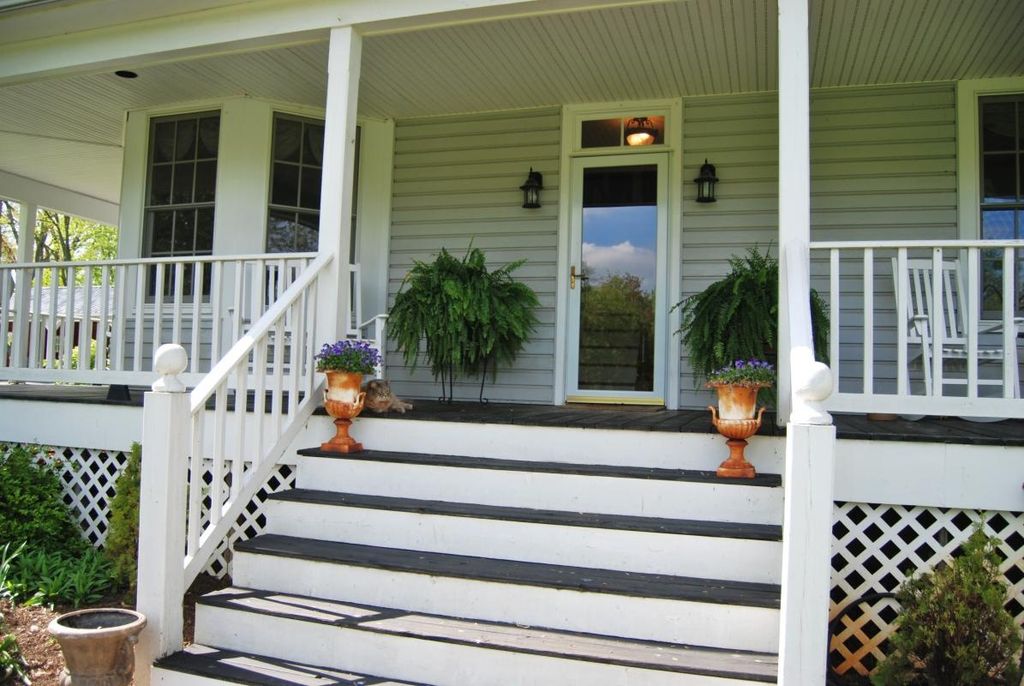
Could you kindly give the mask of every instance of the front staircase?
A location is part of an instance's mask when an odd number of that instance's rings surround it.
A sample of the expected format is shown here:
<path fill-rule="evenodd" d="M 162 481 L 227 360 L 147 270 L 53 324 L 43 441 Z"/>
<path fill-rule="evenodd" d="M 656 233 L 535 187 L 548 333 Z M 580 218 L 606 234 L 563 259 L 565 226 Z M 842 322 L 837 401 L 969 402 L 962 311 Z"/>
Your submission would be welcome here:
<path fill-rule="evenodd" d="M 216 683 L 477 686 L 686 686 L 734 686 L 777 682 L 783 492 L 779 475 L 765 472 L 752 480 L 719 480 L 710 470 L 724 455 L 725 445 L 705 434 L 670 434 L 642 431 L 487 426 L 367 419 L 357 426 L 366 445 L 385 448 L 347 456 L 301 449 L 295 489 L 274 496 L 267 510 L 267 533 L 235 546 L 233 585 L 198 601 L 194 645 L 157 662 L 151 683 L 172 685 Z M 438 437 L 422 449 L 435 453 L 440 442 L 458 456 L 397 450 L 417 431 Z M 782 438 L 762 437 L 760 468 L 777 471 Z M 310 445 L 329 433 L 325 418 L 313 417 Z"/>

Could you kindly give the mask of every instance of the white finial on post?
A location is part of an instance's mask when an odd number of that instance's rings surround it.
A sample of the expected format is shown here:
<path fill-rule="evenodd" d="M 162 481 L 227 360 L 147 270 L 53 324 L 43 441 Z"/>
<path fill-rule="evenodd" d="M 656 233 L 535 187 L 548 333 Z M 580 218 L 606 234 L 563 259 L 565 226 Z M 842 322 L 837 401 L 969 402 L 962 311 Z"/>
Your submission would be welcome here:
<path fill-rule="evenodd" d="M 824 407 L 824 403 L 832 394 L 834 382 L 831 370 L 827 365 L 813 359 L 813 354 L 800 355 L 794 352 L 791 362 L 793 385 L 793 398 L 790 422 L 798 424 L 827 425 L 832 423 L 831 416 Z"/>
<path fill-rule="evenodd" d="M 165 392 L 182 393 L 187 389 L 177 376 L 186 369 L 188 364 L 188 357 L 184 348 L 177 344 L 164 344 L 158 348 L 154 357 L 154 370 L 162 376 L 152 384 L 152 391 L 157 392 Z"/>

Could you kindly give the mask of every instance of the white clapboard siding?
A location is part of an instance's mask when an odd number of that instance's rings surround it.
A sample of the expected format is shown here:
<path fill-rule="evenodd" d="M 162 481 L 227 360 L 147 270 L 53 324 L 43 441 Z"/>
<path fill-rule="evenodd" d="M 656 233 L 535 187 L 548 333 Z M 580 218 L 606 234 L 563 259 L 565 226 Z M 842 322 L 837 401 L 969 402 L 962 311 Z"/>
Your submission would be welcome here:
<path fill-rule="evenodd" d="M 955 239 L 956 233 L 955 90 L 953 84 L 919 84 L 903 86 L 825 89 L 811 92 L 812 240 Z M 775 93 L 684 99 L 684 196 L 682 223 L 682 290 L 685 297 L 699 291 L 726 272 L 730 255 L 744 253 L 749 245 L 777 248 L 777 102 Z M 896 337 L 890 257 L 879 255 L 875 265 L 874 291 L 876 338 L 875 368 L 876 384 L 891 383 L 895 376 L 894 350 L 886 350 Z M 856 301 L 862 291 L 859 265 L 851 265 L 849 275 L 844 261 L 843 311 L 851 318 L 839 333 L 841 344 L 840 386 L 860 378 L 863 304 Z M 691 182 L 706 157 L 718 167 L 717 204 L 695 204 Z M 694 389 L 693 376 L 683 350 L 680 402 L 683 407 L 707 405 L 708 392 Z M 817 260 L 812 266 L 812 285 L 827 295 L 827 264 Z"/>
<path fill-rule="evenodd" d="M 512 368 L 500 368 L 495 382 L 487 381 L 484 394 L 489 400 L 548 403 L 553 401 L 555 308 L 559 173 L 560 111 L 556 108 L 407 120 L 396 123 L 392 217 L 389 257 L 389 304 L 393 302 L 403 279 L 416 260 L 429 261 L 443 247 L 460 258 L 471 244 L 485 251 L 491 269 L 525 257 L 527 263 L 514 273 L 516 278 L 533 288 L 542 304 L 537 313 L 539 325 Z M 423 361 L 415 370 L 406 367 L 389 342 L 388 375 L 398 392 L 409 397 L 438 397 L 440 390 Z M 542 208 L 523 209 L 520 187 L 531 167 L 543 174 Z M 477 398 L 480 379 L 461 378 L 455 385 L 456 398 Z"/>

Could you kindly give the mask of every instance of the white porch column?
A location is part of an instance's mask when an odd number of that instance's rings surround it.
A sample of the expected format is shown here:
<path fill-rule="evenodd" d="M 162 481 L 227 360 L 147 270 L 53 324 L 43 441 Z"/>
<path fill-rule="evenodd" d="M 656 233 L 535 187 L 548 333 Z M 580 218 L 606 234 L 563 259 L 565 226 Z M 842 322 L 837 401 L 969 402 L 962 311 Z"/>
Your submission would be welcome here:
<path fill-rule="evenodd" d="M 356 125 L 361 54 L 361 37 L 351 26 L 331 29 L 330 39 L 319 236 L 319 253 L 329 252 L 336 255 L 322 281 L 325 286 L 319 293 L 316 329 L 317 345 L 337 339 L 345 330 L 347 325 L 343 320 L 349 310 L 350 288 L 347 267 L 350 261 L 350 253 Z"/>
<path fill-rule="evenodd" d="M 29 287 L 32 277 L 32 271 L 27 269 L 18 271 L 15 295 L 15 306 L 17 315 L 14 324 L 14 337 L 11 356 L 12 366 L 23 367 L 28 366 L 28 343 L 30 322 L 29 311 L 31 300 L 31 291 Z M 21 202 L 19 206 L 19 215 L 18 222 L 19 230 L 16 254 L 16 262 L 23 263 L 33 262 L 34 233 L 37 221 L 38 205 L 30 202 Z"/>
<path fill-rule="evenodd" d="M 779 155 L 779 236 L 780 268 L 796 259 L 809 260 L 809 255 L 798 256 L 790 255 L 788 261 L 783 254 L 794 241 L 801 245 L 810 243 L 809 41 L 808 32 L 808 0 L 778 0 L 779 85 L 778 89 Z M 791 408 L 791 392 L 789 354 L 791 347 L 786 279 L 780 269 L 779 298 L 778 386 L 778 422 L 781 426 L 788 421 Z"/>

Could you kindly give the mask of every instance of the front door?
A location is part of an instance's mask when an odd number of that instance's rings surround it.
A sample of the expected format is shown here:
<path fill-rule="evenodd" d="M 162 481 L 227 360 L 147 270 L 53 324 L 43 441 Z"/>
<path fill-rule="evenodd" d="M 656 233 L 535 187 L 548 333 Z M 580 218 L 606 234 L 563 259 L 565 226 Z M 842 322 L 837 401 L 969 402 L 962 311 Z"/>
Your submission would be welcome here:
<path fill-rule="evenodd" d="M 578 158 L 572 162 L 572 187 L 567 374 L 567 402 L 664 404 L 664 346 L 658 343 L 665 337 L 665 256 L 667 244 L 668 153 L 647 153 Z"/>

